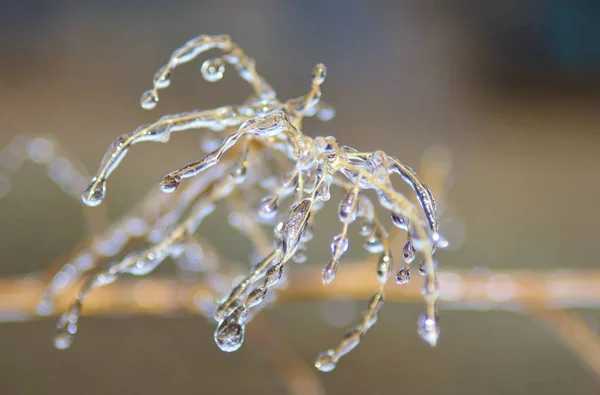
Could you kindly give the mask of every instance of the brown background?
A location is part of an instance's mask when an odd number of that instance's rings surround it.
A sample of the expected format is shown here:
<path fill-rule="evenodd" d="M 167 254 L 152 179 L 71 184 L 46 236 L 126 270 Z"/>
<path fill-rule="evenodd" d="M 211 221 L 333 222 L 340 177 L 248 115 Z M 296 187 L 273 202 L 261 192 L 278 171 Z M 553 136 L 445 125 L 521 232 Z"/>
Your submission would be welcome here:
<path fill-rule="evenodd" d="M 306 92 L 309 72 L 317 61 L 327 64 L 329 72 L 323 98 L 336 105 L 338 117 L 330 123 L 310 122 L 304 127 L 309 135 L 335 135 L 342 143 L 366 150 L 382 149 L 416 166 L 428 146 L 446 146 L 454 156 L 453 187 L 449 195 L 451 224 L 446 231 L 456 239 L 455 248 L 440 255 L 444 268 L 487 267 L 496 272 L 519 268 L 594 268 L 598 263 L 599 132 L 600 9 L 594 1 L 417 2 L 315 1 L 299 2 L 251 1 L 194 2 L 134 1 L 106 3 L 15 2 L 3 4 L 0 20 L 0 147 L 18 134 L 52 133 L 63 147 L 93 170 L 112 138 L 168 113 L 240 102 L 249 91 L 231 74 L 215 86 L 201 80 L 198 63 L 181 69 L 155 112 L 149 114 L 138 108 L 139 96 L 173 49 L 199 33 L 228 33 L 257 61 L 259 69 L 285 99 Z M 0 324 L 0 394 L 92 394 L 283 393 L 284 388 L 257 348 L 250 345 L 231 355 L 221 353 L 212 342 L 213 325 L 197 317 L 85 319 L 73 348 L 61 353 L 51 347 L 54 320 Z M 332 374 L 321 375 L 330 394 L 599 394 L 600 384 L 561 343 L 528 316 L 507 312 L 442 310 L 443 330 L 439 346 L 431 350 L 415 335 L 415 322 L 422 306 L 387 303 L 379 321 L 355 352 L 347 356 Z M 66 197 L 31 164 L 23 169 L 12 193 L 0 205 L 0 275 L 14 275 L 42 269 L 70 249 L 85 231 L 79 204 Z M 149 144 L 134 150 L 114 176 L 107 201 L 113 218 L 133 204 L 167 172 L 200 156 L 197 133 L 176 135 L 168 145 Z M 307 302 L 277 307 L 265 313 L 272 326 L 289 339 L 309 363 L 317 352 L 335 343 L 344 329 L 329 327 L 320 314 L 321 303 Z M 325 222 L 309 262 L 323 265 L 328 237 L 336 230 Z M 205 224 L 223 248 L 228 245 L 228 230 L 220 216 Z M 600 313 L 590 309 L 583 314 L 596 328 Z M 227 247 L 237 260 L 246 260 L 247 252 Z M 460 242 L 463 227 L 467 238 Z"/>

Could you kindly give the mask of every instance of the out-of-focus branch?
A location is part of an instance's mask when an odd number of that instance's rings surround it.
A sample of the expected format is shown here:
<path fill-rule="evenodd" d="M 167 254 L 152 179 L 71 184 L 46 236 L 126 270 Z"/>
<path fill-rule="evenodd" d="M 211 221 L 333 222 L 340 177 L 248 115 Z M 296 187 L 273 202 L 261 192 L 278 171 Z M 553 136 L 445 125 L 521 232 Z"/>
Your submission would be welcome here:
<path fill-rule="evenodd" d="M 252 343 L 257 345 L 257 352 L 263 355 L 273 370 L 277 372 L 291 395 L 325 395 L 325 389 L 323 384 L 311 365 L 307 364 L 289 342 L 262 317 L 257 317 L 248 328 L 248 340 Z"/>
<path fill-rule="evenodd" d="M 595 375 L 597 379 L 600 379 L 600 339 L 578 313 L 557 309 L 530 309 L 531 314 L 538 319 L 554 333 L 559 337 L 566 346 L 573 350 L 576 355 L 580 358 Z"/>
<path fill-rule="evenodd" d="M 439 276 L 441 293 L 440 299 L 447 308 L 472 309 L 509 309 L 521 306 L 545 308 L 600 307 L 600 270 L 578 271 L 551 270 L 547 271 L 512 271 L 499 274 L 476 270 L 468 272 L 441 272 Z M 158 315 L 175 311 L 198 312 L 194 301 L 200 300 L 209 294 L 209 289 L 203 281 L 183 282 L 179 279 L 168 277 L 155 277 L 142 280 L 123 280 L 116 283 L 93 291 L 84 309 L 85 314 L 99 315 L 120 313 L 125 314 L 145 314 Z M 320 268 L 308 266 L 291 271 L 287 288 L 280 291 L 278 296 L 280 302 L 303 300 L 318 300 L 343 295 L 357 299 L 369 299 L 376 281 L 371 275 L 375 270 L 375 263 L 345 265 L 334 282 L 326 286 L 322 285 Z M 45 283 L 36 277 L 0 279 L 0 320 L 28 319 L 34 317 L 34 312 Z M 413 282 L 404 286 L 389 286 L 386 290 L 386 300 L 400 302 L 420 302 L 422 298 L 419 282 Z M 56 303 L 57 311 L 63 311 L 73 298 L 74 290 L 70 290 L 57 297 Z"/>

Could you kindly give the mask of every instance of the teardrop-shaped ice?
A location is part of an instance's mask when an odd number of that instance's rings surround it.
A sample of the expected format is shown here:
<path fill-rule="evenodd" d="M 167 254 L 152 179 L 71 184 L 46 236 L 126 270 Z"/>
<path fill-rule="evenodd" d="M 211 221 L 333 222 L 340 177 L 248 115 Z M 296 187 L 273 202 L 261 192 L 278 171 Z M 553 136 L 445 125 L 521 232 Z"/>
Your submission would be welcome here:
<path fill-rule="evenodd" d="M 411 240 L 408 240 L 404 246 L 403 249 L 403 253 L 404 261 L 408 264 L 410 264 L 414 260 L 416 256 L 416 252 L 413 244 Z"/>
<path fill-rule="evenodd" d="M 278 196 L 269 196 L 260 200 L 258 212 L 260 216 L 265 219 L 271 219 L 275 217 L 277 213 L 278 207 Z"/>
<path fill-rule="evenodd" d="M 319 354 L 316 359 L 314 364 L 317 369 L 322 372 L 328 372 L 332 371 L 335 367 L 337 362 L 337 358 L 335 356 L 335 351 L 331 349 L 327 351 Z"/>
<path fill-rule="evenodd" d="M 405 285 L 409 283 L 411 278 L 411 272 L 409 268 L 408 267 L 404 267 L 399 270 L 396 275 L 396 280 L 397 284 L 401 285 Z"/>
<path fill-rule="evenodd" d="M 364 248 L 369 252 L 374 254 L 377 253 L 381 253 L 384 249 L 383 241 L 375 235 L 371 235 L 373 236 L 369 237 L 364 245 Z"/>
<path fill-rule="evenodd" d="M 377 265 L 377 273 L 378 279 L 381 283 L 385 283 L 389 279 L 393 266 L 393 262 L 392 255 L 390 251 L 386 251 L 380 255 Z"/>
<path fill-rule="evenodd" d="M 336 275 L 338 262 L 334 260 L 331 260 L 325 267 L 322 272 L 322 280 L 325 285 L 329 284 L 334 280 Z"/>
<path fill-rule="evenodd" d="M 337 260 L 348 250 L 349 244 L 347 235 L 343 234 L 337 234 L 333 239 L 330 245 L 330 250 L 333 258 Z"/>
<path fill-rule="evenodd" d="M 218 58 L 212 58 L 214 59 L 209 59 L 204 62 L 201 67 L 201 72 L 204 79 L 209 82 L 216 82 L 222 79 L 225 71 L 225 67 L 222 59 Z"/>
<path fill-rule="evenodd" d="M 264 299 L 266 295 L 267 294 L 265 289 L 264 286 L 259 286 L 250 292 L 250 294 L 248 295 L 246 303 L 248 308 L 254 307 L 260 304 Z"/>
<path fill-rule="evenodd" d="M 265 275 L 265 287 L 269 288 L 275 285 L 281 278 L 283 274 L 283 265 L 281 264 L 277 264 L 272 266 L 270 266 Z"/>
<path fill-rule="evenodd" d="M 418 323 L 418 333 L 422 339 L 426 341 L 429 345 L 434 346 L 436 345 L 439 337 L 440 332 L 439 323 L 439 319 L 437 315 L 434 317 L 429 317 L 425 315 L 420 315 Z"/>
<path fill-rule="evenodd" d="M 214 335 L 214 339 L 217 345 L 222 351 L 229 352 L 237 351 L 242 345 L 244 340 L 245 330 L 245 326 L 227 318 L 221 322 L 217 328 Z"/>
<path fill-rule="evenodd" d="M 406 220 L 403 215 L 396 214 L 392 214 L 391 217 L 393 225 L 403 230 L 408 230 L 408 225 Z"/>
<path fill-rule="evenodd" d="M 338 212 L 340 220 L 344 223 L 351 223 L 356 219 L 358 211 L 357 196 L 356 192 L 354 190 L 350 190 L 344 198 L 340 203 Z"/>
<path fill-rule="evenodd" d="M 170 85 L 171 81 L 170 78 L 171 72 L 171 68 L 167 67 L 168 66 L 164 66 L 156 72 L 153 79 L 154 86 L 160 89 L 162 89 L 166 88 Z"/>
<path fill-rule="evenodd" d="M 140 104 L 143 109 L 150 110 L 155 108 L 159 100 L 158 96 L 154 91 L 150 90 L 148 90 L 143 93 L 140 99 Z"/>

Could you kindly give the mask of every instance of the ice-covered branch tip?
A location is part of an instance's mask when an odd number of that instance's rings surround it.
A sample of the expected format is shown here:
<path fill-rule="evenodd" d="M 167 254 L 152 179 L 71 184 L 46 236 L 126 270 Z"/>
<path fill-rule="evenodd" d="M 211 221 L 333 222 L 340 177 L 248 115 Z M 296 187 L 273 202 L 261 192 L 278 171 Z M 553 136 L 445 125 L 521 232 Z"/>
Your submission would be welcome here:
<path fill-rule="evenodd" d="M 263 237 L 253 237 L 247 232 L 260 232 L 259 226 L 243 226 L 231 218 L 233 228 L 249 237 L 255 248 L 256 262 L 247 274 L 219 299 L 218 305 L 206 310 L 218 322 L 214 340 L 223 351 L 238 350 L 244 342 L 245 327 L 259 310 L 272 300 L 291 266 L 290 262 L 303 263 L 308 242 L 312 239 L 315 216 L 330 199 L 330 187 L 340 187 L 345 195 L 337 207 L 342 229 L 331 241 L 331 261 L 323 268 L 322 279 L 325 285 L 334 282 L 342 257 L 349 247 L 348 231 L 356 223 L 365 240 L 364 249 L 378 257 L 373 274 L 380 281 L 360 323 L 344 337 L 341 343 L 318 357 L 315 366 L 322 371 L 332 370 L 340 358 L 356 346 L 375 322 L 384 300 L 384 289 L 393 271 L 394 265 L 388 230 L 368 192 L 373 191 L 376 201 L 391 217 L 391 224 L 407 233 L 403 251 L 403 263 L 397 266 L 397 284 L 407 284 L 411 278 L 411 264 L 419 254 L 422 260 L 418 270 L 424 277 L 423 293 L 426 304 L 425 313 L 418 319 L 418 334 L 430 344 L 435 345 L 440 334 L 436 304 L 438 294 L 437 265 L 433 256 L 437 247 L 444 247 L 446 243 L 439 233 L 437 209 L 433 196 L 412 169 L 382 151 L 362 152 L 339 144 L 334 137 L 310 137 L 302 133 L 302 119 L 315 115 L 324 120 L 332 119 L 334 110 L 321 102 L 321 86 L 326 77 L 326 67 L 320 63 L 314 68 L 308 94 L 286 101 L 278 100 L 273 89 L 257 72 L 254 61 L 226 36 L 202 36 L 192 40 L 176 50 L 154 77 L 153 88 L 142 95 L 141 104 L 144 109 L 153 109 L 159 101 L 158 91 L 169 86 L 174 69 L 212 49 L 220 51 L 218 57 L 204 61 L 201 70 L 205 81 L 216 82 L 222 78 L 227 64 L 233 66 L 242 79 L 250 84 L 253 93 L 242 104 L 165 116 L 155 122 L 118 137 L 109 148 L 97 172 L 83 196 L 83 201 L 90 206 L 99 205 L 104 198 L 107 180 L 133 145 L 145 141 L 167 142 L 172 132 L 194 129 L 207 129 L 224 134 L 220 143 L 214 145 L 213 138 L 204 138 L 203 145 L 208 153 L 202 158 L 166 175 L 160 183 L 161 191 L 178 194 L 174 199 L 156 199 L 154 194 L 145 207 L 138 208 L 134 217 L 144 224 L 144 230 L 137 233 L 137 238 L 146 239 L 147 246 L 115 259 L 127 246 L 123 240 L 105 256 L 115 261 L 92 268 L 72 308 L 59 319 L 57 347 L 67 347 L 75 333 L 84 298 L 92 289 L 114 281 L 120 274 L 146 275 L 168 257 L 178 262 L 184 258 L 192 240 L 202 220 L 211 213 L 218 201 L 231 201 L 240 190 L 249 201 L 259 193 L 266 197 L 256 199 L 257 211 L 244 213 L 244 218 L 259 224 L 271 224 L 274 232 L 272 246 L 265 245 Z M 417 205 L 393 187 L 392 180 L 396 174 L 415 192 Z M 223 266 L 202 273 L 232 282 L 234 276 Z M 108 239 L 122 228 L 121 221 L 106 234 Z M 47 299 L 60 290 L 48 288 Z M 199 180 L 188 184 L 183 181 L 191 178 Z M 76 271 L 71 280 L 83 275 Z"/>

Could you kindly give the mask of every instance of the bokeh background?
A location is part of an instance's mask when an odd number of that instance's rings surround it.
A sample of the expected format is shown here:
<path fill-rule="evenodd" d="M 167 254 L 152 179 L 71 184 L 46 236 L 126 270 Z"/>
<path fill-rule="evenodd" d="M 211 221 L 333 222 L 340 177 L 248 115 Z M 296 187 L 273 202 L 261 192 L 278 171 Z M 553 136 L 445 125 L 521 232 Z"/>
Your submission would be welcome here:
<path fill-rule="evenodd" d="M 177 70 L 172 88 L 164 93 L 159 107 L 152 114 L 139 109 L 139 94 L 150 86 L 152 75 L 174 49 L 199 33 L 229 33 L 252 58 L 283 99 L 305 93 L 313 65 L 321 61 L 329 67 L 323 98 L 337 107 L 337 118 L 328 123 L 307 122 L 306 134 L 336 136 L 342 143 L 369 151 L 381 148 L 416 167 L 429 147 L 443 147 L 454 159 L 446 229 L 455 246 L 439 255 L 445 268 L 474 269 L 484 267 L 498 273 L 509 269 L 595 268 L 599 261 L 598 238 L 600 175 L 600 4 L 596 1 L 321 1 L 215 1 L 177 2 L 148 0 L 116 2 L 3 1 L 0 14 L 0 147 L 19 134 L 51 133 L 69 153 L 93 170 L 112 138 L 168 113 L 241 102 L 249 90 L 231 74 L 214 86 L 201 80 L 198 64 Z M 54 319 L 0 324 L 0 394 L 165 394 L 214 393 L 279 394 L 286 390 L 257 347 L 250 345 L 231 355 L 220 352 L 212 341 L 213 325 L 198 317 L 140 318 L 85 318 L 73 348 L 60 353 L 51 346 Z M 443 310 L 441 344 L 432 350 L 414 332 L 421 305 L 387 303 L 378 322 L 358 348 L 331 373 L 321 376 L 329 394 L 598 394 L 600 382 L 561 342 L 529 316 L 511 312 Z M 13 190 L 0 204 L 0 275 L 11 276 L 41 270 L 71 249 L 86 231 L 80 205 L 65 195 L 35 165 L 26 165 L 15 181 Z M 174 136 L 168 145 L 148 144 L 133 150 L 112 180 L 106 203 L 114 218 L 138 201 L 165 173 L 201 156 L 197 132 Z M 275 307 L 265 313 L 272 327 L 287 338 L 309 364 L 317 352 L 336 343 L 343 330 L 327 323 L 322 302 L 300 302 Z M 321 265 L 325 259 L 327 240 L 335 230 L 325 224 L 308 263 Z M 228 246 L 228 228 L 214 219 L 206 225 L 221 246 Z M 595 329 L 600 315 L 592 309 L 582 312 Z M 332 305 L 348 311 L 348 301 Z M 245 250 L 236 259 L 246 260 Z"/>

